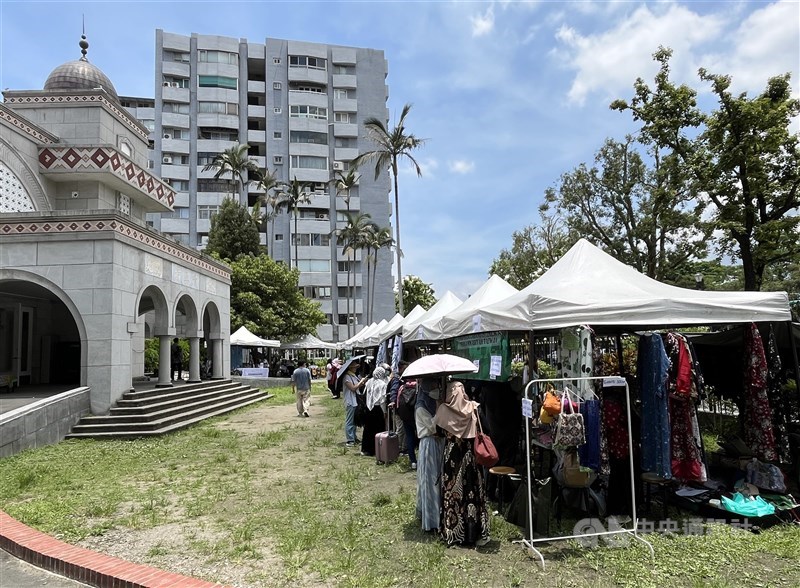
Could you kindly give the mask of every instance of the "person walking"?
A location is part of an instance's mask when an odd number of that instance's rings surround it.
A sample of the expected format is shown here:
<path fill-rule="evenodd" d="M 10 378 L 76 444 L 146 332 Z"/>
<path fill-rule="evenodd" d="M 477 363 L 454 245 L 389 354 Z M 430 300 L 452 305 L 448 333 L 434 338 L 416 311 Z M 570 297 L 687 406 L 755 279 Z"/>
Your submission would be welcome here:
<path fill-rule="evenodd" d="M 292 388 L 296 396 L 296 407 L 298 412 L 298 416 L 309 417 L 308 411 L 310 404 L 311 374 L 306 365 L 306 361 L 300 360 L 297 367 L 291 375 Z"/>
<path fill-rule="evenodd" d="M 360 378 L 358 373 L 361 363 L 357 360 L 350 362 L 344 375 L 343 388 L 345 392 L 344 398 L 345 410 L 345 421 L 346 447 L 353 447 L 358 441 L 356 434 L 355 414 L 358 403 L 356 395 L 361 387 L 367 382 L 368 378 Z"/>
<path fill-rule="evenodd" d="M 327 384 L 331 394 L 331 398 L 336 399 L 340 398 L 340 394 L 336 390 L 337 373 L 341 366 L 341 362 L 338 357 L 335 357 L 330 360 L 326 367 L 327 375 Z"/>
<path fill-rule="evenodd" d="M 375 456 L 375 435 L 386 430 L 386 414 L 388 409 L 386 404 L 387 386 L 390 373 L 383 367 L 379 366 L 374 369 L 373 376 L 366 384 L 365 388 L 367 412 L 364 421 L 361 446 L 361 455 Z"/>
<path fill-rule="evenodd" d="M 171 378 L 175 381 L 182 380 L 182 367 L 183 351 L 180 346 L 178 338 L 174 338 L 171 345 L 171 368 L 174 376 L 176 371 L 178 376 Z"/>

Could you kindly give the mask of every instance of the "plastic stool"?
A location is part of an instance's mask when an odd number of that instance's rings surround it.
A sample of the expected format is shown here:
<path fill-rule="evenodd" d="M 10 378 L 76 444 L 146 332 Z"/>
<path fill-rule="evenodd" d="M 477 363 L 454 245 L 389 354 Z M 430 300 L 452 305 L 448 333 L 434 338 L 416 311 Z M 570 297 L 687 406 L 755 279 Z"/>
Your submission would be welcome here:
<path fill-rule="evenodd" d="M 499 503 L 499 511 L 503 511 L 503 499 L 505 488 L 505 481 L 507 477 L 513 474 L 517 474 L 515 468 L 507 466 L 494 466 L 489 469 L 489 474 L 494 475 L 499 477 L 498 483 Z"/>

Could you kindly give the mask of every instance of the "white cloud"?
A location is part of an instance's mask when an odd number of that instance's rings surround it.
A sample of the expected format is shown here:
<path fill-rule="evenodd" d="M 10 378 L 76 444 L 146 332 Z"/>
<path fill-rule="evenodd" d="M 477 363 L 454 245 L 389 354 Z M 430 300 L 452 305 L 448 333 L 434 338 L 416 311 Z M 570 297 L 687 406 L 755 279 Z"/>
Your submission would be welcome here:
<path fill-rule="evenodd" d="M 495 22 L 494 17 L 494 9 L 493 5 L 490 5 L 484 14 L 470 17 L 470 19 L 472 26 L 472 37 L 478 37 L 485 36 L 493 31 Z"/>
<path fill-rule="evenodd" d="M 723 17 L 719 15 L 700 15 L 683 6 L 669 4 L 655 7 L 642 6 L 607 30 L 584 36 L 572 26 L 564 25 L 555 33 L 560 46 L 550 52 L 554 58 L 564 60 L 567 68 L 577 70 L 567 97 L 572 101 L 582 105 L 590 93 L 603 92 L 603 100 L 609 96 L 618 96 L 621 91 L 631 87 L 637 76 L 646 78 L 658 68 L 651 56 L 661 45 L 673 48 L 674 55 L 670 63 L 675 82 L 696 81 L 697 64 L 691 57 L 694 50 L 719 36 L 724 24 Z"/>
<path fill-rule="evenodd" d="M 449 163 L 449 168 L 451 172 L 459 174 L 466 174 L 472 172 L 474 169 L 475 165 L 473 161 L 459 160 L 455 160 L 450 162 Z"/>

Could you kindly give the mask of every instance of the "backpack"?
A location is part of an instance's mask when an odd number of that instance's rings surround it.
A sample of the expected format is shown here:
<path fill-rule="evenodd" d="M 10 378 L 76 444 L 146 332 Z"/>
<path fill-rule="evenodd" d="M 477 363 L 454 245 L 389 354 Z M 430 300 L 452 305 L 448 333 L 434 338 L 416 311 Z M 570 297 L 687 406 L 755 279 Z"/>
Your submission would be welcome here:
<path fill-rule="evenodd" d="M 414 415 L 417 391 L 416 384 L 408 383 L 403 383 L 398 391 L 397 402 L 397 406 L 396 415 L 405 423 L 413 423 L 415 419 Z"/>

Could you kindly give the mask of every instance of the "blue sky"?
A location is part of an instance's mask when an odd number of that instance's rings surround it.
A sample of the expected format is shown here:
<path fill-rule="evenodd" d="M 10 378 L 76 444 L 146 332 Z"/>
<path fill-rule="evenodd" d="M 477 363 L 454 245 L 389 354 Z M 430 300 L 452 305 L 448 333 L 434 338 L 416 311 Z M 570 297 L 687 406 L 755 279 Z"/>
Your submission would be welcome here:
<path fill-rule="evenodd" d="M 434 286 L 438 297 L 450 290 L 463 299 L 485 282 L 492 260 L 511 243 L 511 233 L 538 220 L 537 209 L 545 189 L 556 184 L 560 175 L 591 159 L 607 137 L 621 139 L 635 128 L 629 115 L 608 110 L 614 98 L 630 98 L 637 76 L 651 83 L 656 67 L 650 55 L 661 45 L 673 48 L 672 78 L 701 90 L 701 99 L 708 105 L 708 89 L 697 80 L 698 67 L 733 76 L 734 91 L 757 95 L 770 76 L 791 72 L 795 96 L 800 86 L 800 3 L 796 0 L 776 2 L 544 2 L 111 2 L 19 2 L 0 0 L 0 88 L 25 89 L 41 88 L 49 72 L 62 62 L 79 57 L 80 15 L 85 14 L 90 59 L 108 75 L 121 95 L 153 96 L 155 28 L 187 35 L 193 32 L 245 38 L 256 43 L 270 37 L 383 49 L 389 64 L 389 105 L 392 124 L 405 102 L 413 103 L 407 129 L 429 141 L 416 153 L 424 174 L 419 179 L 407 168 L 400 173 L 400 214 L 404 274 L 415 274 Z"/>

